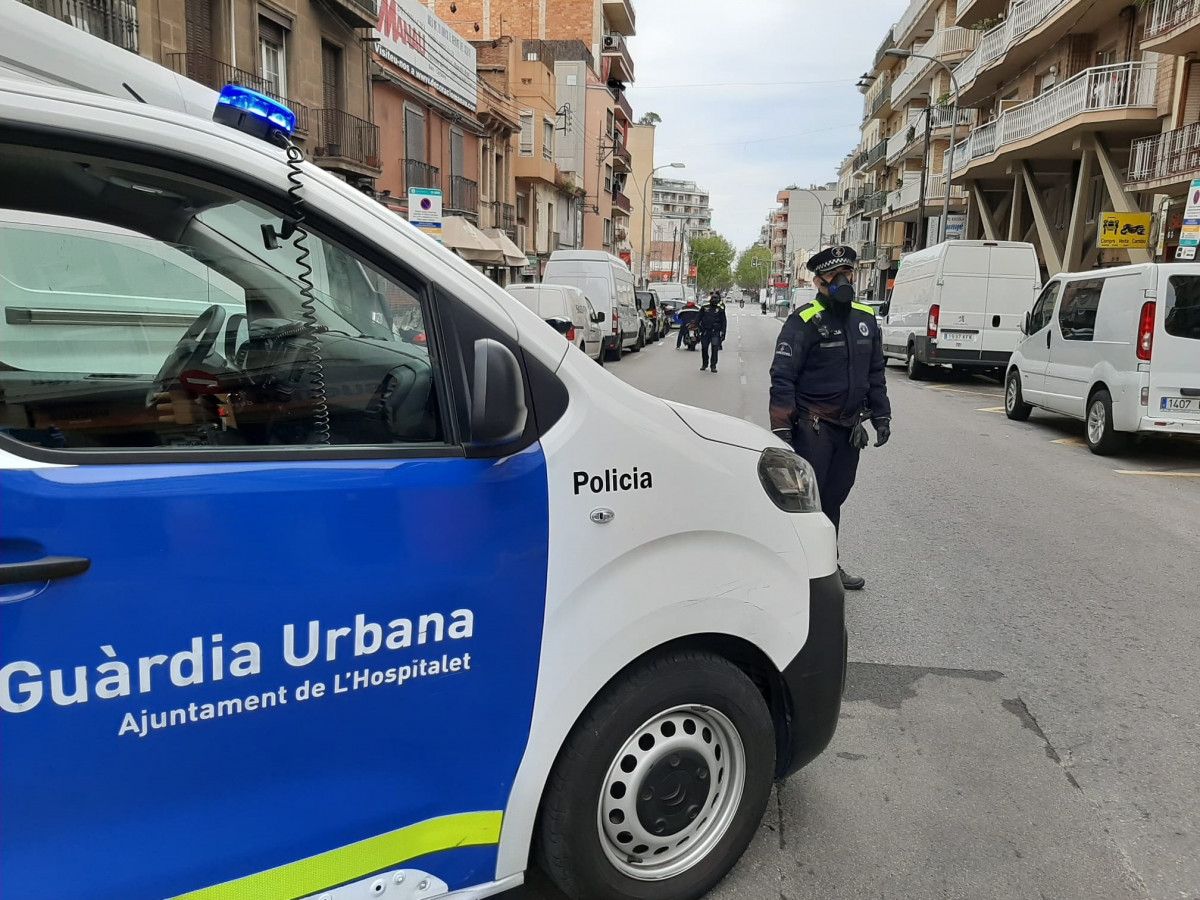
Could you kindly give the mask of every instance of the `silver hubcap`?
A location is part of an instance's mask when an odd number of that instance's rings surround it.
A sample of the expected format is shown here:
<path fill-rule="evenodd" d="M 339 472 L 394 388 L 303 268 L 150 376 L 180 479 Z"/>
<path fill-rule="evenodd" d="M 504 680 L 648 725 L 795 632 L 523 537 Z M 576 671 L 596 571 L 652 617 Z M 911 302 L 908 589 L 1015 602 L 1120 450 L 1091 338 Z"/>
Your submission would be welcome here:
<path fill-rule="evenodd" d="M 679 706 L 656 715 L 636 730 L 616 756 L 604 780 L 597 821 L 601 843 L 610 862 L 622 875 L 642 881 L 665 880 L 686 871 L 705 858 L 726 833 L 739 807 L 745 780 L 745 750 L 737 731 L 725 715 L 708 706 Z"/>
<path fill-rule="evenodd" d="M 1017 385 L 1015 379 L 1010 379 L 1007 387 L 1006 398 L 1009 411 L 1011 411 L 1015 409 L 1017 401 Z"/>
<path fill-rule="evenodd" d="M 1106 413 L 1103 403 L 1097 400 L 1093 402 L 1088 416 L 1087 425 L 1089 439 L 1093 445 L 1099 444 L 1103 437 L 1106 423 Z"/>

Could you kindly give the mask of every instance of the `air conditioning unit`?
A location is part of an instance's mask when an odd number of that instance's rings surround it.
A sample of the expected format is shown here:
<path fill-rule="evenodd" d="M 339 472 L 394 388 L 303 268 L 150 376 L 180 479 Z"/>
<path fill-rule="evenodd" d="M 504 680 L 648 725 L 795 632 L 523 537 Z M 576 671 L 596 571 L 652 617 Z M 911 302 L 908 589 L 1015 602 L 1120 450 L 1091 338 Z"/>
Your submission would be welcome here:
<path fill-rule="evenodd" d="M 607 52 L 620 52 L 623 48 L 623 36 L 616 34 L 610 34 L 603 37 L 603 50 Z"/>

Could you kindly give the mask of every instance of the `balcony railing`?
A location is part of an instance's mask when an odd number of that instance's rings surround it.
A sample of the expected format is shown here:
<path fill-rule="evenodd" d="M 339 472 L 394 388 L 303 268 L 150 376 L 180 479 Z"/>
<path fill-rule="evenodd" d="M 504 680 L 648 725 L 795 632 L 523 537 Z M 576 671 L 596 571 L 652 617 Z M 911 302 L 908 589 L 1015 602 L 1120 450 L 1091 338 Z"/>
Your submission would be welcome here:
<path fill-rule="evenodd" d="M 1062 8 L 1075 0 L 1026 0 L 1014 4 L 1007 19 L 984 34 L 979 41 L 978 46 L 958 67 L 956 74 L 959 85 L 964 87 L 975 79 L 981 69 L 985 68 L 1003 57 L 1011 46 Z"/>
<path fill-rule="evenodd" d="M 629 198 L 623 192 L 614 190 L 612 203 L 614 208 L 624 211 L 627 214 L 631 213 L 632 206 Z"/>
<path fill-rule="evenodd" d="M 450 207 L 455 210 L 477 215 L 479 207 L 478 196 L 478 183 L 463 176 L 454 175 L 451 180 L 451 196 Z"/>
<path fill-rule="evenodd" d="M 1171 131 L 1134 141 L 1131 147 L 1129 171 L 1126 179 L 1128 184 L 1170 178 L 1192 178 L 1200 168 L 1200 123 L 1193 123 Z"/>
<path fill-rule="evenodd" d="M 878 48 L 873 59 L 873 66 L 877 67 L 881 63 L 884 58 L 886 51 L 895 47 L 895 25 L 888 31 Z"/>
<path fill-rule="evenodd" d="M 614 142 L 614 158 L 621 161 L 628 167 L 632 168 L 632 154 L 621 142 Z"/>
<path fill-rule="evenodd" d="M 1175 29 L 1191 20 L 1200 18 L 1200 0 L 1157 0 L 1154 5 L 1146 23 L 1144 39 L 1151 40 Z"/>
<path fill-rule="evenodd" d="M 973 50 L 979 41 L 979 31 L 957 27 L 953 27 L 935 32 L 928 42 L 918 51 L 924 55 L 939 58 L 955 53 Z M 924 78 L 936 64 L 934 61 L 912 55 L 908 60 L 901 74 L 896 79 L 891 94 L 899 103 L 906 93 Z"/>
<path fill-rule="evenodd" d="M 1097 111 L 1140 108 L 1156 109 L 1157 63 L 1128 62 L 1087 69 L 1038 97 L 1006 110 L 997 120 L 973 129 L 968 140 L 955 148 L 954 171 L 958 171 L 970 161 L 990 156 L 1007 144 L 1024 140 L 1063 123 L 1080 114 Z"/>
<path fill-rule="evenodd" d="M 862 153 L 856 161 L 856 169 L 868 169 L 886 158 L 888 143 L 885 138 L 869 150 Z"/>
<path fill-rule="evenodd" d="M 904 13 L 893 28 L 893 35 L 898 44 L 903 44 L 908 36 L 908 33 L 928 9 L 930 5 L 930 0 L 911 0 Z"/>
<path fill-rule="evenodd" d="M 493 221 L 493 226 L 502 229 L 511 237 L 515 232 L 516 218 L 514 205 L 496 201 L 491 204 Z"/>
<path fill-rule="evenodd" d="M 406 196 L 409 189 L 428 189 L 441 188 L 440 169 L 419 160 L 405 159 L 404 163 L 405 181 L 404 191 Z"/>
<path fill-rule="evenodd" d="M 859 261 L 864 262 L 874 261 L 878 254 L 877 244 L 873 242 L 868 242 L 862 244 L 858 257 Z"/>
<path fill-rule="evenodd" d="M 869 214 L 883 209 L 887 202 L 888 195 L 888 191 L 879 191 L 868 197 L 864 207 L 864 213 Z"/>
<path fill-rule="evenodd" d="M 314 111 L 317 128 L 315 145 L 313 151 L 315 157 L 346 160 L 371 168 L 379 168 L 379 128 L 373 124 L 339 109 L 327 108 Z"/>
<path fill-rule="evenodd" d="M 177 73 L 219 91 L 230 84 L 246 87 L 264 94 L 285 105 L 297 115 L 297 130 L 304 132 L 309 130 L 310 111 L 305 105 L 276 93 L 271 83 L 262 77 L 219 61 L 202 53 L 166 53 L 168 66 Z"/>
<path fill-rule="evenodd" d="M 864 96 L 864 121 L 872 117 L 891 97 L 892 81 L 891 76 L 885 73 L 877 77 Z"/>
<path fill-rule="evenodd" d="M 26 5 L 45 13 L 78 29 L 136 54 L 139 48 L 138 10 L 136 0 L 20 0 Z"/>

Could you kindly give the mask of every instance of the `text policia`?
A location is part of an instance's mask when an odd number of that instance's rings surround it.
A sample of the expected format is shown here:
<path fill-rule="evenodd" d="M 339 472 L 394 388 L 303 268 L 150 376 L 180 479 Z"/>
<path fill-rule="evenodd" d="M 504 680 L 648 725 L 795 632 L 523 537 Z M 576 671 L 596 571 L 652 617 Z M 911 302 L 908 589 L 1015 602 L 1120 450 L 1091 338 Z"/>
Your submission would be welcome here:
<path fill-rule="evenodd" d="M 105 659 L 94 666 L 53 667 L 47 672 L 33 660 L 17 660 L 0 667 L 0 709 L 5 713 L 29 713 L 47 700 L 60 708 L 222 681 L 228 676 L 235 679 L 261 675 L 263 651 L 258 642 L 248 641 L 227 645 L 223 633 L 207 637 L 192 637 L 187 648 L 170 655 L 164 653 L 142 656 L 129 663 L 122 661 L 111 643 L 99 647 Z M 387 621 L 386 627 L 359 613 L 351 626 L 323 628 L 319 620 L 310 621 L 303 631 L 290 623 L 283 626 L 281 646 L 283 662 L 297 670 L 320 660 L 331 663 L 351 655 L 357 659 L 381 652 L 396 653 L 425 645 L 472 639 L 474 635 L 474 611 L 457 609 L 447 615 L 435 612 Z M 289 688 L 282 688 L 212 703 L 193 703 L 160 713 L 125 714 L 117 733 L 143 735 L 152 728 L 203 721 L 288 703 Z M 391 684 L 400 686 L 416 678 L 470 671 L 470 653 L 406 660 L 404 664 L 337 674 L 330 688 L 332 694 Z M 327 691 L 324 683 L 306 682 L 290 692 L 292 702 L 319 697 Z"/>

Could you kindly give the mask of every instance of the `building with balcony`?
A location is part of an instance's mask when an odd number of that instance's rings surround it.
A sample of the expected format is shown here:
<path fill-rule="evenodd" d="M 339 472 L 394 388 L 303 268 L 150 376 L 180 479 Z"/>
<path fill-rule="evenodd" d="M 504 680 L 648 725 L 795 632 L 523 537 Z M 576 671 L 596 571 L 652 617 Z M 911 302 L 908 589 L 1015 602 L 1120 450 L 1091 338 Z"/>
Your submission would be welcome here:
<path fill-rule="evenodd" d="M 1136 167 L 1152 173 L 1156 156 L 1170 157 L 1171 137 L 1150 146 L 1142 140 L 1168 130 L 1176 114 L 1175 87 L 1179 62 L 1174 57 L 1145 52 L 1140 42 L 1157 7 L 1142 9 L 1106 0 L 1029 0 L 1009 7 L 1002 21 L 982 33 L 977 47 L 958 67 L 963 102 L 977 108 L 976 126 L 954 149 L 953 177 L 972 197 L 968 234 L 1034 242 L 1045 274 L 1152 259 L 1150 250 L 1106 250 L 1098 247 L 1097 226 L 1102 212 L 1152 211 L 1153 196 L 1129 182 Z M 1147 177 L 1143 186 L 1149 191 L 1159 179 Z M 1141 158 L 1135 158 L 1133 146 L 1141 147 Z"/>
<path fill-rule="evenodd" d="M 659 239 L 660 230 L 675 221 L 682 222 L 692 236 L 711 233 L 712 215 L 709 192 L 693 181 L 657 177 L 653 178 L 653 226 L 655 239 Z"/>
<path fill-rule="evenodd" d="M 296 142 L 315 163 L 360 186 L 369 188 L 381 171 L 379 132 L 371 118 L 368 46 L 359 41 L 358 30 L 376 27 L 379 15 L 378 0 L 280 0 L 269 7 L 247 0 L 164 0 L 152 4 L 135 0 L 21 0 L 32 7 L 219 91 L 230 82 L 258 90 L 289 106 L 297 114 Z"/>

